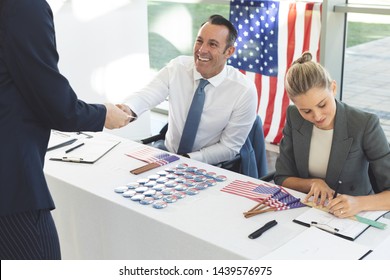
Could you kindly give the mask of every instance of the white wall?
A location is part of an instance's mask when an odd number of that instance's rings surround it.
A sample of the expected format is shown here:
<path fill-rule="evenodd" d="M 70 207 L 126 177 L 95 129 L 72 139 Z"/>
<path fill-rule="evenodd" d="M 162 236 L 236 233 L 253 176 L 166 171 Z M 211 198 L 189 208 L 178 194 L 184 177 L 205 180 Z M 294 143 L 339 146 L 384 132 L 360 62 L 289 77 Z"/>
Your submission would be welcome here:
<path fill-rule="evenodd" d="M 127 94 L 144 85 L 150 77 L 149 69 L 147 19 L 147 1 L 143 0 L 61 0 L 47 0 L 53 9 L 58 51 L 60 55 L 60 71 L 69 79 L 70 83 L 80 99 L 92 103 L 99 103 L 108 102 L 117 103 L 122 102 Z M 109 131 L 109 132 L 132 139 L 140 139 L 150 135 L 150 113 L 145 113 L 141 118 L 122 129 Z"/>

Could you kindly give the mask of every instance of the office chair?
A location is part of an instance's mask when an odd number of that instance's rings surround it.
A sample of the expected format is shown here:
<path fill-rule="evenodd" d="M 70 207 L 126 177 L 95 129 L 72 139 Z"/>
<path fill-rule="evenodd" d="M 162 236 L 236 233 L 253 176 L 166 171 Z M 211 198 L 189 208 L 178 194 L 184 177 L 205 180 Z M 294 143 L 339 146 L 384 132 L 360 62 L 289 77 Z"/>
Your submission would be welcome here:
<path fill-rule="evenodd" d="M 215 166 L 252 177 L 256 179 L 267 174 L 267 165 L 264 136 L 261 118 L 257 116 L 253 126 L 239 154 L 236 155 L 233 159 L 215 164 Z M 168 128 L 168 124 L 166 124 L 157 135 L 156 135 L 140 140 L 141 143 L 151 145 L 157 147 L 159 141 L 165 140 L 165 136 Z"/>

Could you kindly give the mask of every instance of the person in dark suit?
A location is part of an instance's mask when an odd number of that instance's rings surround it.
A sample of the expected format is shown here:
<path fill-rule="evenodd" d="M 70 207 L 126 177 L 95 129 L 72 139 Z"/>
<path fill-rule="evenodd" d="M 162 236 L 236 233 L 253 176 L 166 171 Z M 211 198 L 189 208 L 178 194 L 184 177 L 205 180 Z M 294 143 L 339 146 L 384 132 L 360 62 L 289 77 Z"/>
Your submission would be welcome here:
<path fill-rule="evenodd" d="M 376 115 L 356 109 L 336 99 L 336 82 L 332 80 L 326 69 L 318 63 L 311 61 L 312 55 L 306 52 L 292 64 L 286 75 L 285 86 L 290 99 L 294 104 L 287 109 L 287 121 L 283 132 L 284 136 L 280 144 L 280 154 L 276 162 L 275 184 L 307 193 L 306 202 L 312 197 L 314 202 L 328 207 L 330 212 L 339 217 L 345 218 L 366 210 L 390 210 L 390 148 L 383 130 Z M 375 193 L 369 177 L 369 165 L 376 180 L 376 185 Z"/>
<path fill-rule="evenodd" d="M 50 212 L 55 206 L 48 189 L 43 170 L 45 156 L 51 129 L 66 131 L 101 131 L 104 126 L 109 129 L 121 127 L 129 123 L 129 116 L 112 104 L 88 104 L 78 99 L 65 77 L 60 74 L 57 65 L 59 57 L 56 48 L 52 10 L 45 0 L 0 0 L 0 128 L 1 132 L 0 143 L 0 259 L 61 259 L 60 248 L 56 229 Z"/>

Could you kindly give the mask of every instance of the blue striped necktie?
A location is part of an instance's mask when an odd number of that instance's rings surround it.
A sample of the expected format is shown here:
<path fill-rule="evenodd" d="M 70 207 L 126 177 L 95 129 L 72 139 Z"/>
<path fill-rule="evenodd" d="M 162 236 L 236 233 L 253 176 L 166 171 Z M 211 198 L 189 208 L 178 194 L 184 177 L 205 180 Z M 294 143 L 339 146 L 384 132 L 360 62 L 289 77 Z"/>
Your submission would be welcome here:
<path fill-rule="evenodd" d="M 210 82 L 204 79 L 200 79 L 198 87 L 194 95 L 191 106 L 189 110 L 179 146 L 177 154 L 184 154 L 192 152 L 194 142 L 198 128 L 204 104 L 205 96 L 204 87 Z"/>

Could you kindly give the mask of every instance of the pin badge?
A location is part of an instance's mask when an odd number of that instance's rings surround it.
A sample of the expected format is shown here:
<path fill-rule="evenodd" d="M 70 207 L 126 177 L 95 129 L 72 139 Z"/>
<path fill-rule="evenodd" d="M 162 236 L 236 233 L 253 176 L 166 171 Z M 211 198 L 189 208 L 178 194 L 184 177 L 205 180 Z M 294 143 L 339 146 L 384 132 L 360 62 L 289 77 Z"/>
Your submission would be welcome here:
<path fill-rule="evenodd" d="M 178 198 L 174 195 L 168 195 L 164 197 L 163 196 L 163 201 L 167 202 L 168 203 L 172 203 L 176 202 Z"/>
<path fill-rule="evenodd" d="M 121 195 L 124 197 L 129 198 L 133 197 L 136 193 L 134 190 L 129 190 L 125 192 Z"/>
<path fill-rule="evenodd" d="M 143 205 L 148 205 L 153 203 L 154 201 L 155 200 L 151 197 L 146 197 L 138 202 Z"/>
<path fill-rule="evenodd" d="M 167 203 L 164 201 L 156 201 L 152 204 L 154 208 L 159 209 L 163 209 L 167 207 Z"/>
<path fill-rule="evenodd" d="M 142 194 L 137 194 L 133 196 L 132 195 L 131 200 L 135 201 L 139 201 L 145 198 L 146 197 Z"/>
<path fill-rule="evenodd" d="M 125 185 L 130 189 L 134 189 L 138 187 L 139 187 L 139 183 L 135 182 L 131 182 Z"/>
<path fill-rule="evenodd" d="M 144 186 L 139 186 L 141 187 L 138 187 L 134 190 L 138 193 L 142 193 L 148 190 L 148 187 Z"/>
<path fill-rule="evenodd" d="M 143 193 L 145 196 L 152 196 L 153 195 L 158 191 L 151 189 L 148 190 Z"/>
<path fill-rule="evenodd" d="M 123 193 L 128 190 L 128 187 L 126 186 L 120 186 L 118 187 L 117 187 L 113 190 L 117 193 Z"/>

